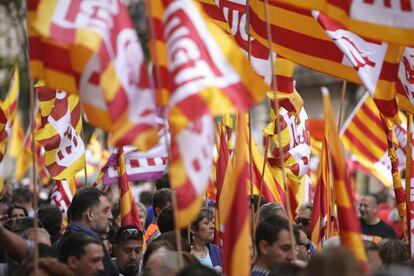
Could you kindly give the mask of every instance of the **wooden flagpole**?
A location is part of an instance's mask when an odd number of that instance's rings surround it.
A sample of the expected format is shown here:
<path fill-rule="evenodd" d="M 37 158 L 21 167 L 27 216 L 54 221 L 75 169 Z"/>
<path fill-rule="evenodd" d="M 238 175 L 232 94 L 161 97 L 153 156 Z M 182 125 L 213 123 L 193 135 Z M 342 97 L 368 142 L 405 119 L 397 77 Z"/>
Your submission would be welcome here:
<path fill-rule="evenodd" d="M 255 233 L 255 208 L 253 198 L 254 189 L 253 186 L 254 185 L 253 180 L 253 168 L 252 145 L 253 140 L 252 135 L 252 108 L 249 108 L 248 116 L 249 140 L 248 138 L 249 148 L 249 173 L 250 189 L 250 193 L 251 203 L 250 201 L 251 209 L 250 207 L 251 213 L 251 236 L 253 240 Z M 250 23 L 250 19 L 249 0 L 246 0 L 246 21 L 245 30 L 247 35 L 248 47 L 248 60 L 251 65 L 251 46 Z"/>
<path fill-rule="evenodd" d="M 34 81 L 31 72 L 30 64 L 29 41 L 29 33 L 28 35 L 29 26 L 28 20 L 26 20 L 26 29 L 21 20 L 19 24 L 18 24 L 23 34 L 24 44 L 24 54 L 25 60 L 27 67 L 27 71 L 29 79 L 30 105 L 31 133 L 32 143 L 31 147 L 32 151 L 32 171 L 33 193 L 34 224 L 33 226 L 34 230 L 34 240 L 35 244 L 34 253 L 34 275 L 38 275 L 39 269 L 38 231 L 38 211 L 37 213 L 38 205 L 38 186 L 36 174 L 36 167 L 35 160 L 36 162 L 35 151 L 35 116 L 36 118 L 35 109 L 35 100 Z M 26 4 L 26 18 L 27 19 L 28 10 Z"/>
<path fill-rule="evenodd" d="M 411 257 L 413 257 L 414 253 L 412 250 L 411 231 L 411 206 L 410 199 L 412 191 L 410 183 L 413 176 L 411 171 L 412 165 L 412 131 L 411 126 L 413 123 L 413 116 L 410 112 L 407 115 L 407 132 L 406 155 L 406 171 L 405 180 L 406 202 L 406 225 L 407 229 L 402 230 L 406 232 L 408 237 L 409 251 Z"/>
<path fill-rule="evenodd" d="M 29 78 L 30 100 L 30 110 L 31 136 L 32 142 L 31 146 L 32 154 L 32 171 L 33 193 L 33 198 L 34 220 L 34 226 L 33 224 L 34 232 L 34 240 L 35 244 L 34 253 L 34 275 L 38 275 L 39 269 L 39 261 L 38 238 L 38 186 L 36 174 L 36 163 L 35 129 L 35 116 L 36 118 L 35 109 L 35 98 L 34 83 L 33 78 L 31 72 L 30 64 L 29 45 L 28 32 L 21 26 L 25 35 L 24 34 L 25 54 L 25 59 L 27 66 L 27 70 Z M 27 25 L 27 30 L 29 27 Z M 27 9 L 26 12 L 27 15 Z"/>
<path fill-rule="evenodd" d="M 347 81 L 344 80 L 343 83 L 341 93 L 341 97 L 340 106 L 338 122 L 338 131 L 340 131 L 342 123 L 343 112 L 345 100 L 345 95 L 346 91 Z"/>
<path fill-rule="evenodd" d="M 151 4 L 151 0 L 147 0 L 149 1 L 145 1 L 146 14 L 148 19 L 148 26 L 152 38 L 149 43 L 150 47 L 153 51 L 156 64 L 152 63 L 155 65 L 155 72 L 158 83 L 155 84 L 156 91 L 158 88 L 157 84 L 161 86 L 161 76 L 159 68 L 158 58 L 158 54 L 156 46 L 154 41 L 156 37 L 155 34 L 155 29 L 152 17 L 150 12 L 152 9 Z M 172 189 L 172 205 L 174 213 L 175 228 L 174 230 L 177 247 L 178 257 L 178 263 L 180 269 L 184 267 L 184 264 L 180 230 L 178 227 L 178 210 L 177 197 L 174 191 Z M 167 163 L 169 167 L 171 163 L 171 150 L 170 145 L 168 139 L 168 132 L 164 136 L 165 143 L 168 155 L 167 156 Z M 168 121 L 164 111 L 162 115 L 164 124 L 164 131 L 167 132 Z"/>
<path fill-rule="evenodd" d="M 270 61 L 272 82 L 272 87 L 274 98 L 273 102 L 275 113 L 276 118 L 275 119 L 277 133 L 277 137 L 279 145 L 278 149 L 279 149 L 280 160 L 282 172 L 282 183 L 285 190 L 286 210 L 288 214 L 289 230 L 291 238 L 292 243 L 292 251 L 295 252 L 296 243 L 293 230 L 293 223 L 291 217 L 291 207 L 289 195 L 289 191 L 286 178 L 286 174 L 285 163 L 283 157 L 283 149 L 281 146 L 281 128 L 280 123 L 277 117 L 279 108 L 279 103 L 277 99 L 277 81 L 275 76 L 274 67 L 274 58 L 270 51 Z M 269 19 L 269 10 L 268 12 L 269 0 L 264 0 L 264 9 L 266 25 L 267 38 L 268 48 L 271 52 L 272 46 L 272 36 L 270 24 Z M 295 254 L 293 254 L 293 255 L 295 259 Z"/>

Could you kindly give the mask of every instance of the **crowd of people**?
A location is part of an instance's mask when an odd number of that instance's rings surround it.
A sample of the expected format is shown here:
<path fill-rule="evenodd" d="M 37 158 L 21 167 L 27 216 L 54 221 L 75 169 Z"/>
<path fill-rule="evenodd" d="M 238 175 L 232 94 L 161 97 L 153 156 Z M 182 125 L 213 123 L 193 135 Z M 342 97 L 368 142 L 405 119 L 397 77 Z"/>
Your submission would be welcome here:
<path fill-rule="evenodd" d="M 67 218 L 63 217 L 59 208 L 42 203 L 37 211 L 37 221 L 33 219 L 34 212 L 31 191 L 26 188 L 18 188 L 13 191 L 11 196 L 3 197 L 0 203 L 0 241 L 1 245 L 0 260 L 0 275 L 34 275 L 34 255 L 38 256 L 38 275 L 123 275 L 127 276 L 142 275 L 223 275 L 223 251 L 216 233 L 214 204 L 206 202 L 193 222 L 187 229 L 182 229 L 177 238 L 174 221 L 174 210 L 172 206 L 172 191 L 168 188 L 160 188 L 152 192 L 141 192 L 137 206 L 143 231 L 132 225 L 121 225 L 121 218 L 119 202 L 115 202 L 103 192 L 95 188 L 82 188 L 77 191 L 67 211 Z M 339 237 L 335 236 L 325 241 L 320 249 L 311 240 L 312 203 L 306 203 L 299 207 L 294 223 L 289 223 L 287 212 L 281 204 L 267 202 L 263 197 L 259 201 L 257 195 L 249 198 L 257 217 L 251 245 L 251 276 L 280 275 L 294 275 L 313 276 L 336 275 L 352 276 L 367 275 L 360 264 L 348 250 L 341 246 Z M 369 275 L 414 275 L 414 267 L 409 254 L 408 245 L 403 239 L 398 227 L 392 226 L 379 217 L 385 208 L 379 202 L 376 195 L 367 194 L 359 197 L 357 207 L 360 217 L 362 234 L 368 259 Z"/>

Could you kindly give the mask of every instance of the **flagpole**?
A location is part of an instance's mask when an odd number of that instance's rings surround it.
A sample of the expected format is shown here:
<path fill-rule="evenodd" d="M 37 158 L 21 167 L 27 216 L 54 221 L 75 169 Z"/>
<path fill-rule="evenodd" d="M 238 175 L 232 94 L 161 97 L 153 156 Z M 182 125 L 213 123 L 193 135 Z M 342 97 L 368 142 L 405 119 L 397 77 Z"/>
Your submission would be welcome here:
<path fill-rule="evenodd" d="M 337 215 L 336 217 L 334 212 L 335 198 L 335 194 L 332 190 L 332 186 L 328 187 L 329 193 L 328 197 L 330 210 L 329 211 L 329 216 L 331 217 L 326 218 L 330 221 L 328 225 L 330 228 L 327 234 L 329 234 L 326 236 L 330 237 L 334 231 L 334 224 L 332 220 L 331 222 L 332 216 L 333 215 L 334 215 L 337 225 L 339 225 L 338 221 L 337 220 Z M 342 126 L 343 108 L 344 110 L 345 97 L 347 82 L 346 80 L 343 80 L 341 92 L 341 99 L 340 104 L 339 115 L 337 125 L 337 126 L 338 131 L 339 133 Z M 330 183 L 333 183 L 332 166 L 332 161 L 330 155 L 328 157 L 328 166 L 330 174 L 329 176 L 330 178 Z"/>
<path fill-rule="evenodd" d="M 268 2 L 270 1 L 266 0 L 264 2 L 264 11 L 266 24 L 267 40 L 268 45 L 270 62 L 271 70 L 272 83 L 272 87 L 274 98 L 273 102 L 275 113 L 275 119 L 279 149 L 280 162 L 282 171 L 282 183 L 285 190 L 286 212 L 287 210 L 288 216 L 289 230 L 292 243 L 292 251 L 295 252 L 296 243 L 293 231 L 293 224 L 291 216 L 291 208 L 289 195 L 289 191 L 286 178 L 286 173 L 284 160 L 283 156 L 284 156 L 283 152 L 281 134 L 281 128 L 280 123 L 277 117 L 279 108 L 279 103 L 277 97 L 277 81 L 274 72 L 274 61 L 272 53 L 272 36 L 270 24 L 269 19 Z M 295 254 L 293 254 L 294 258 L 295 260 Z"/>
<path fill-rule="evenodd" d="M 33 222 L 35 247 L 34 250 L 34 275 L 38 275 L 39 269 L 39 261 L 38 238 L 38 214 L 37 210 L 38 206 L 38 191 L 36 175 L 35 152 L 36 149 L 35 144 L 35 117 L 36 117 L 34 105 L 35 105 L 35 101 L 34 94 L 35 94 L 34 87 L 34 83 L 33 78 L 31 73 L 30 62 L 28 31 L 29 29 L 28 20 L 27 23 L 26 29 L 20 24 L 19 24 L 24 34 L 25 58 L 29 80 L 30 101 L 31 133 L 32 142 L 31 146 L 32 154 L 32 171 L 33 193 L 34 224 Z M 28 14 L 27 7 L 26 8 L 26 15 Z"/>
<path fill-rule="evenodd" d="M 261 172 L 261 177 L 259 189 L 258 207 L 258 209 L 261 203 L 261 196 L 263 189 L 264 181 L 264 177 L 266 165 L 267 160 L 268 156 L 269 145 L 270 143 L 270 139 L 268 136 L 266 139 L 265 147 L 263 164 Z M 254 223 L 255 224 L 257 224 L 258 216 L 258 212 L 256 212 Z"/>
<path fill-rule="evenodd" d="M 411 126 L 413 122 L 413 116 L 410 112 L 407 115 L 407 132 L 406 155 L 406 174 L 405 181 L 406 201 L 406 205 L 407 237 L 407 241 L 409 245 L 409 253 L 412 258 L 414 253 L 412 249 L 411 235 L 411 208 L 410 204 L 411 188 L 410 184 L 412 176 L 412 170 L 411 172 L 412 164 L 412 131 Z"/>
<path fill-rule="evenodd" d="M 338 131 L 340 131 L 342 122 L 343 110 L 344 105 L 345 97 L 347 82 L 345 79 L 343 82 L 341 94 L 341 98 L 339 114 L 338 123 Z"/>
<path fill-rule="evenodd" d="M 84 175 L 85 187 L 88 187 L 88 181 L 87 164 L 87 156 L 85 153 L 85 158 Z M 82 127 L 81 132 L 83 142 L 85 143 L 85 139 L 83 125 L 81 125 L 83 126 Z M 82 119 L 82 123 L 83 124 L 83 120 Z"/>
<path fill-rule="evenodd" d="M 251 124 L 252 118 L 252 108 L 249 108 L 248 114 L 249 140 L 249 175 L 250 187 L 250 191 L 251 203 L 250 201 L 251 209 L 251 234 L 252 240 L 255 235 L 255 208 L 253 198 L 253 169 L 252 146 L 252 122 Z M 249 0 L 246 0 L 246 19 L 245 30 L 247 35 L 248 47 L 248 60 L 251 65 L 251 46 L 250 23 L 250 19 Z"/>
<path fill-rule="evenodd" d="M 184 264 L 182 246 L 181 241 L 180 230 L 178 227 L 178 208 L 176 192 L 172 191 L 172 205 L 174 213 L 175 228 L 174 230 L 177 247 L 179 269 L 183 268 Z M 158 55 L 156 46 L 154 41 L 150 38 L 150 47 L 152 48 L 154 55 L 154 60 L 156 61 L 155 68 L 155 73 L 158 83 L 155 84 L 156 91 L 161 85 L 161 75 L 159 70 Z M 155 30 L 152 18 L 150 15 L 151 7 L 151 0 L 145 1 L 146 14 L 148 19 L 148 27 L 150 30 L 151 37 L 155 40 Z M 168 166 L 170 166 L 171 162 L 171 151 L 167 133 L 164 136 L 167 154 Z M 165 112 L 162 112 L 162 116 L 164 124 L 164 131 L 167 132 L 168 123 Z M 164 104 L 163 99 L 162 91 L 160 89 L 159 93 L 161 98 L 161 103 Z"/>

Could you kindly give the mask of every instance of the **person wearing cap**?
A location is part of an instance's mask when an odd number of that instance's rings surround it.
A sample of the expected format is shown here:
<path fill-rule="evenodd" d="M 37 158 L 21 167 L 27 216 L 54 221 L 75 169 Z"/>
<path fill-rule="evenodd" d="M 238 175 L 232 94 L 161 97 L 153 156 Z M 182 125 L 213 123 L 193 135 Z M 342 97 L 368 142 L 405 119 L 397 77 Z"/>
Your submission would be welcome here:
<path fill-rule="evenodd" d="M 139 269 L 142 258 L 143 238 L 143 233 L 137 227 L 130 225 L 120 227 L 115 236 L 115 242 L 113 246 L 113 252 L 115 256 L 114 262 L 120 271 L 120 275 L 128 276 L 132 276 L 139 275 Z"/>

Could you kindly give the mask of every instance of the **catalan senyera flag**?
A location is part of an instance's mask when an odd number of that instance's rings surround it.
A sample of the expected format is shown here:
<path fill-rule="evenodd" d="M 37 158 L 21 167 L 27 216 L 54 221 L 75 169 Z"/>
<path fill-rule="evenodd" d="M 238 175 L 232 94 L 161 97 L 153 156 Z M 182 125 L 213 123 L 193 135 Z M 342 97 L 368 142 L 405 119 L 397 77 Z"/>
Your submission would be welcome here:
<path fill-rule="evenodd" d="M 172 0 L 157 0 L 150 3 L 150 19 L 155 32 L 152 40 L 156 47 L 157 53 L 156 66 L 165 76 L 161 75 L 166 82 L 164 87 L 162 83 L 160 88 L 168 90 L 169 121 L 172 135 L 171 148 L 170 180 L 171 186 L 176 191 L 178 208 L 177 217 L 177 227 L 187 227 L 197 214 L 205 192 L 212 164 L 212 153 L 214 145 L 214 127 L 212 116 L 220 115 L 246 109 L 251 105 L 263 99 L 268 88 L 261 78 L 255 73 L 235 42 L 206 16 L 198 3 L 187 0 L 180 1 Z M 183 54 L 187 58 L 180 58 Z"/>
<path fill-rule="evenodd" d="M 223 117 L 223 122 L 218 125 L 219 139 L 217 142 L 218 146 L 218 155 L 216 163 L 216 198 L 215 207 L 216 211 L 215 234 L 215 241 L 217 245 L 222 245 L 222 237 L 223 239 L 222 230 L 222 221 L 220 217 L 219 206 L 221 198 L 221 193 L 226 174 L 232 170 L 232 162 L 230 158 L 230 152 L 228 144 L 227 132 L 227 128 Z M 232 119 L 230 124 L 233 124 Z"/>
<path fill-rule="evenodd" d="M 120 200 L 120 205 L 121 225 L 123 226 L 132 225 L 139 229 L 139 230 L 143 230 L 143 227 L 140 222 L 139 217 L 134 198 L 133 192 L 128 182 L 125 165 L 125 158 L 123 150 L 123 147 L 118 147 L 117 152 L 118 161 L 119 167 L 119 178 Z"/>
<path fill-rule="evenodd" d="M 403 46 L 368 39 L 351 32 L 340 22 L 334 20 L 327 16 L 322 12 L 312 11 L 312 14 L 317 21 L 336 45 L 345 55 L 357 72 L 363 85 L 368 89 L 373 97 L 379 109 L 384 116 L 390 118 L 394 118 L 398 123 L 398 107 L 396 99 L 396 84 L 398 77 L 398 68 L 403 49 Z"/>
<path fill-rule="evenodd" d="M 336 20 L 343 23 L 349 29 L 354 32 L 372 39 L 390 42 L 403 45 L 414 45 L 414 1 L 410 0 L 393 1 L 357 0 L 313 0 L 307 1 L 285 0 L 271 0 L 268 2 L 278 2 L 311 10 L 319 10 Z"/>
<path fill-rule="evenodd" d="M 339 235 L 341 239 L 341 244 L 350 250 L 361 264 L 364 270 L 368 270 L 366 254 L 363 243 L 360 237 L 361 235 L 360 222 L 356 215 L 356 210 L 354 204 L 350 179 L 346 166 L 343 150 L 339 138 L 339 134 L 336 127 L 330 101 L 328 88 L 323 88 L 323 98 L 325 129 L 325 137 L 329 150 L 329 156 L 332 160 L 333 184 L 335 196 L 335 200 L 337 207 L 337 214 L 339 225 Z"/>
<path fill-rule="evenodd" d="M 67 211 L 76 192 L 76 186 L 74 178 L 70 178 L 72 179 L 64 180 L 57 180 L 54 187 L 50 197 L 51 205 L 58 207 L 64 219 L 67 219 Z"/>
<path fill-rule="evenodd" d="M 55 0 L 51 1 L 37 0 L 28 2 L 28 18 L 30 49 L 30 66 L 34 78 L 43 79 L 48 87 L 56 89 L 62 89 L 70 93 L 78 93 L 87 118 L 90 123 L 112 133 L 108 140 L 114 145 L 134 145 L 143 151 L 156 144 L 156 132 L 155 117 L 156 113 L 155 102 L 150 88 L 143 51 L 124 4 L 119 0 L 114 1 L 104 6 L 100 0 L 86 1 L 73 1 Z"/>
<path fill-rule="evenodd" d="M 20 116 L 17 114 L 13 125 L 12 132 L 12 138 L 11 140 L 9 153 L 11 157 L 16 159 L 22 150 L 23 148 L 24 133 L 22 125 Z"/>
<path fill-rule="evenodd" d="M 19 153 L 16 159 L 16 180 L 20 181 L 25 177 L 32 163 L 32 145 L 33 141 L 31 133 L 30 126 L 29 128 L 24 136 L 23 143 L 22 147 L 19 149 Z M 50 175 L 46 169 L 45 160 L 45 150 L 35 139 L 34 143 L 35 153 L 35 164 L 36 168 L 37 176 L 41 183 L 45 185 L 49 183 L 50 179 Z M 34 127 L 35 133 L 40 129 L 41 125 L 41 119 L 40 112 L 36 112 L 35 121 Z"/>
<path fill-rule="evenodd" d="M 249 171 L 248 154 L 246 146 L 248 140 L 246 134 L 247 122 L 244 114 L 239 114 L 237 117 L 236 143 L 234 155 L 234 166 L 232 171 L 227 174 L 224 182 L 221 197 L 227 200 L 221 200 L 219 208 L 221 221 L 223 222 L 225 231 L 223 249 L 223 273 L 230 276 L 241 275 L 249 275 L 250 271 L 250 262 L 251 264 L 249 249 L 249 230 L 250 225 L 249 219 L 249 215 L 247 196 L 247 183 Z"/>
<path fill-rule="evenodd" d="M 300 65 L 356 83 L 365 85 L 373 94 L 384 116 L 398 120 L 397 115 L 398 111 L 396 99 L 396 87 L 398 64 L 403 48 L 398 45 L 375 41 L 354 34 L 343 25 L 321 13 L 280 3 L 276 1 L 271 1 L 268 6 L 272 35 L 272 49 L 279 54 Z M 267 35 L 264 11 L 265 5 L 262 0 L 250 0 L 251 16 L 250 23 L 253 36 L 263 44 L 267 43 Z M 313 18 L 312 13 L 317 19 Z"/>
<path fill-rule="evenodd" d="M 349 162 L 352 170 L 360 170 L 377 178 L 381 183 L 387 187 L 392 187 L 391 163 L 388 156 L 387 136 L 387 132 L 383 125 L 380 113 L 374 101 L 367 92 L 361 99 L 347 121 L 344 125 L 341 132 L 341 139 L 346 150 L 351 153 Z M 401 146 L 397 149 L 397 153 L 401 158 L 405 158 L 405 151 L 403 142 L 406 132 L 402 127 L 398 127 L 399 139 Z M 403 169 L 405 162 L 400 162 L 400 169 Z M 398 130 L 396 125 L 395 129 Z"/>
<path fill-rule="evenodd" d="M 18 101 L 19 89 L 19 74 L 17 64 L 14 68 L 13 75 L 9 85 L 8 93 L 4 101 L 0 101 L 0 110 L 1 108 L 0 115 L 0 161 L 2 160 L 6 152 L 7 148 L 8 139 L 11 135 L 11 131 L 16 114 Z"/>
<path fill-rule="evenodd" d="M 332 236 L 332 225 L 331 214 L 333 209 L 331 204 L 332 200 L 331 191 L 332 184 L 330 178 L 329 162 L 328 161 L 329 155 L 328 146 L 324 138 L 322 146 L 320 164 L 320 176 L 318 181 L 316 187 L 313 203 L 313 208 L 310 228 L 311 234 L 311 239 L 314 244 L 317 245 L 318 250 L 321 250 L 324 242 Z"/>
<path fill-rule="evenodd" d="M 271 1 L 267 7 L 269 14 L 269 22 L 271 27 L 272 37 L 272 48 L 277 54 L 282 56 L 297 64 L 356 83 L 360 83 L 359 77 L 353 67 L 347 59 L 344 53 L 331 41 L 329 37 L 323 29 L 313 17 L 311 11 Z M 263 45 L 267 45 L 267 36 L 265 14 L 265 5 L 264 0 L 254 0 L 249 1 L 250 11 L 250 29 L 253 37 Z"/>
<path fill-rule="evenodd" d="M 80 134 L 82 130 L 82 122 L 79 99 L 78 95 L 70 95 L 66 92 L 42 87 L 38 87 L 37 92 L 40 104 L 40 112 L 42 120 L 41 124 L 41 128 L 37 130 L 36 139 L 45 149 L 45 164 L 52 178 L 59 180 L 72 178 L 81 170 L 85 167 L 85 148 Z"/>
<path fill-rule="evenodd" d="M 277 81 L 278 96 L 279 104 L 290 112 L 299 113 L 303 104 L 303 100 L 295 89 L 293 77 L 293 73 L 295 68 L 295 64 L 278 54 L 277 57 L 274 52 L 269 51 L 269 49 L 251 36 L 250 39 L 250 44 L 245 24 L 246 14 L 246 0 L 239 1 L 223 0 L 219 1 L 209 0 L 198 0 L 205 11 L 213 21 L 229 34 L 233 36 L 239 46 L 248 57 L 250 52 L 250 62 L 257 73 L 262 76 L 267 84 L 271 84 L 273 80 L 271 73 L 271 67 L 274 66 L 275 77 Z M 274 65 L 270 65 L 271 55 L 273 55 Z M 268 96 L 272 97 L 274 93 L 269 93 Z"/>

